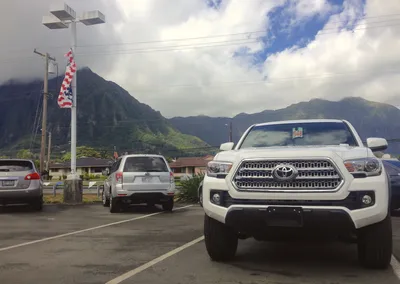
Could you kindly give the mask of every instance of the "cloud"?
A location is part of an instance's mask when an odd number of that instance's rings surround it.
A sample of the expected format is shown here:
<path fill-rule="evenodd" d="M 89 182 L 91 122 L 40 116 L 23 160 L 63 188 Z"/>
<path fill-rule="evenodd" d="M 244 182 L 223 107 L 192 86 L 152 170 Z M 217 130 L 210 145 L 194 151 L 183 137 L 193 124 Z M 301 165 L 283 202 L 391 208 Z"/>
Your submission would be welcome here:
<path fill-rule="evenodd" d="M 158 0 L 118 0 L 114 1 L 75 0 L 67 2 L 78 11 L 100 9 L 106 16 L 107 24 L 92 27 L 78 26 L 78 39 L 77 62 L 79 66 L 88 66 L 100 75 L 121 85 L 140 101 L 148 104 L 168 117 L 204 114 L 215 116 L 229 116 L 244 112 L 253 112 L 284 107 L 290 104 L 314 98 L 322 98 L 334 100 L 349 96 L 363 96 L 368 99 L 400 105 L 396 86 L 399 79 L 400 55 L 400 16 L 386 16 L 400 13 L 400 4 L 398 0 L 345 0 L 340 7 L 326 0 L 267 1 L 263 0 L 224 0 L 220 1 L 200 0 L 174 0 L 174 6 L 170 1 Z M 51 0 L 36 0 L 35 4 L 22 0 L 0 2 L 0 31 L 6 39 L 0 47 L 0 82 L 13 78 L 41 78 L 43 73 L 43 62 L 33 52 L 33 47 L 41 47 L 41 51 L 48 51 L 60 61 L 64 61 L 62 56 L 69 44 L 69 30 L 50 31 L 40 24 L 41 18 L 49 9 Z M 277 44 L 267 31 L 273 28 L 268 15 L 277 8 L 285 9 L 281 20 L 289 31 L 298 25 L 315 21 L 327 21 L 315 36 L 305 37 L 301 46 L 292 46 L 276 51 L 264 58 L 257 55 L 266 52 Z"/>

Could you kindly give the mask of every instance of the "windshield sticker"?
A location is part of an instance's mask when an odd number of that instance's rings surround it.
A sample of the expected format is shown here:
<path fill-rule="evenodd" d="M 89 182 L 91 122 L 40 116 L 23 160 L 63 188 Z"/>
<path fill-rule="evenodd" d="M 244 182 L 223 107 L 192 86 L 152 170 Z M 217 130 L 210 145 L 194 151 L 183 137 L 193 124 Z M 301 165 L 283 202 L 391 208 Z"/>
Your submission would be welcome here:
<path fill-rule="evenodd" d="M 292 130 L 292 139 L 298 138 L 302 138 L 303 136 L 303 128 L 301 127 L 296 128 L 298 129 L 294 128 Z"/>

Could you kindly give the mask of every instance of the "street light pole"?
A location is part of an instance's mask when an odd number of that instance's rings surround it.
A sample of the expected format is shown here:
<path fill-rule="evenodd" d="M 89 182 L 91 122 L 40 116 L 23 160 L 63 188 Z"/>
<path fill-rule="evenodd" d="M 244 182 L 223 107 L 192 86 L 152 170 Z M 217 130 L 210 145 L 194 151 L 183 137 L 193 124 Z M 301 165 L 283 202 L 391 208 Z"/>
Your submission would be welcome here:
<path fill-rule="evenodd" d="M 51 15 L 43 17 L 42 24 L 51 29 L 60 29 L 71 28 L 71 47 L 73 55 L 75 57 L 76 47 L 76 40 L 77 36 L 76 27 L 76 23 L 82 23 L 88 26 L 105 23 L 105 17 L 101 12 L 97 10 L 85 12 L 80 16 L 76 18 L 76 12 L 71 7 L 64 3 L 62 4 L 56 3 L 50 11 Z M 77 77 L 78 73 L 76 72 L 73 77 L 71 84 L 73 102 L 71 108 L 71 172 L 65 183 L 64 194 L 64 202 L 71 203 L 82 203 L 82 181 L 77 173 L 76 166 L 76 152 L 77 130 Z"/>

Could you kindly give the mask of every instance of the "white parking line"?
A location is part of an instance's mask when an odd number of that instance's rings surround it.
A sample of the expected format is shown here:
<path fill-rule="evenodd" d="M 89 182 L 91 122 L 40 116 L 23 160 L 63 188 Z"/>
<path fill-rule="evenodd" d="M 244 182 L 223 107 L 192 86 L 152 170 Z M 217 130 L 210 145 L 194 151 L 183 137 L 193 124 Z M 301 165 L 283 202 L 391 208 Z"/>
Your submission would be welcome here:
<path fill-rule="evenodd" d="M 192 241 L 165 254 L 146 263 L 145 264 L 125 273 L 105 283 L 108 284 L 118 284 L 143 271 L 168 258 L 198 243 L 203 240 L 204 240 L 204 236 L 202 236 Z M 396 276 L 400 279 L 400 264 L 394 256 L 392 254 L 391 265 L 393 270 Z"/>
<path fill-rule="evenodd" d="M 204 236 L 202 236 L 173 250 L 168 252 L 160 257 L 156 258 L 149 262 L 145 263 L 145 264 L 125 273 L 120 276 L 109 281 L 105 284 L 118 284 L 131 277 L 143 271 L 164 260 L 167 258 L 176 254 L 187 248 L 192 246 L 198 243 L 204 239 Z"/>
<path fill-rule="evenodd" d="M 86 232 L 95 230 L 107 227 L 125 223 L 142 219 L 150 217 L 156 215 L 164 213 L 165 212 L 158 212 L 150 214 L 141 216 L 129 219 L 98 226 L 76 231 L 71 232 L 54 236 L 41 239 L 23 243 L 7 247 L 1 248 L 0 247 L 0 252 L 9 250 L 29 245 L 47 241 L 61 238 Z M 174 211 L 194 206 L 192 205 L 186 205 L 188 206 L 178 207 L 173 209 L 173 212 Z"/>
<path fill-rule="evenodd" d="M 396 259 L 394 255 L 392 255 L 391 261 L 391 265 L 394 272 L 398 279 L 400 279 L 400 264 L 397 259 Z"/>

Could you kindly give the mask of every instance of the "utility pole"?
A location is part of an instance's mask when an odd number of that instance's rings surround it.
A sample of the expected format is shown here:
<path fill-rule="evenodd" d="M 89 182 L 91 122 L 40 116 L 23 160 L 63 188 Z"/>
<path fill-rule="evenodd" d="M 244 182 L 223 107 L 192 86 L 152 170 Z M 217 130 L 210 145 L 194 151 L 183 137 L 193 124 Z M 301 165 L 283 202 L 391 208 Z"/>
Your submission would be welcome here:
<path fill-rule="evenodd" d="M 50 156 L 51 154 L 51 140 L 52 136 L 50 135 L 52 135 L 50 131 L 49 133 L 48 142 L 48 149 L 47 158 L 47 162 L 46 169 L 48 173 L 49 171 Z"/>
<path fill-rule="evenodd" d="M 42 174 L 44 170 L 45 151 L 46 147 L 47 119 L 47 110 L 48 92 L 48 88 L 49 60 L 55 61 L 55 58 L 51 57 L 47 52 L 45 54 L 38 52 L 35 48 L 33 52 L 45 58 L 45 68 L 44 81 L 43 100 L 43 104 L 42 125 L 41 146 L 40 157 L 40 173 Z"/>

